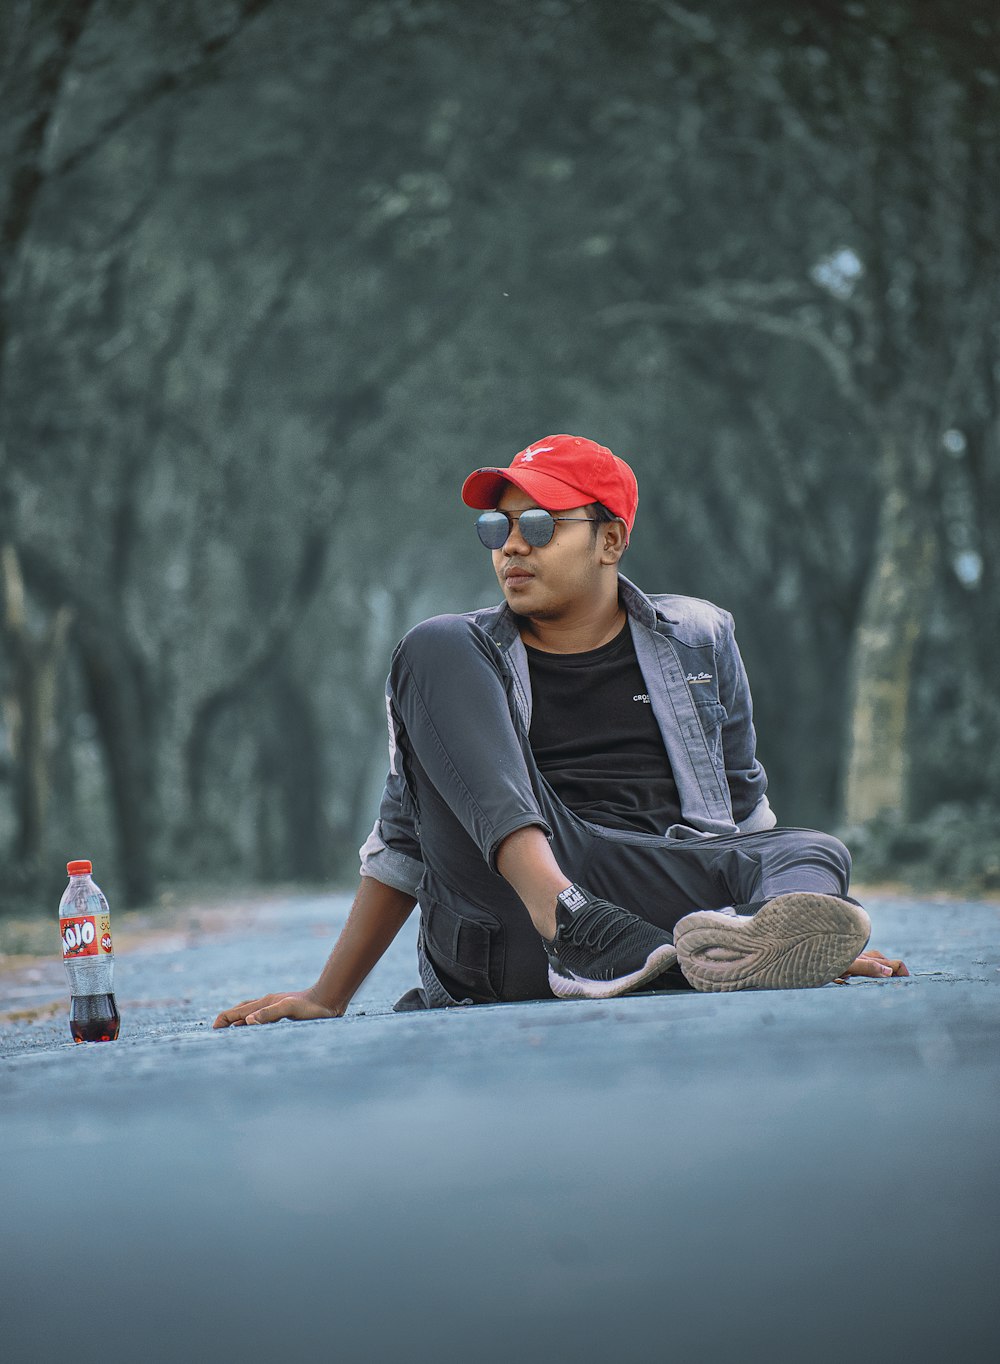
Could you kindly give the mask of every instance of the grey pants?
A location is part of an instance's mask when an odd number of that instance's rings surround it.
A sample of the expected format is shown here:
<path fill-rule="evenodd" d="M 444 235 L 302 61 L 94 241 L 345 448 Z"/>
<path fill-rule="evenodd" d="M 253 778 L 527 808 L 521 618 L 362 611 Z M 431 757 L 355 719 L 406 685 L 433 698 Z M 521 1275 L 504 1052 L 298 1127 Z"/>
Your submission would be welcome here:
<path fill-rule="evenodd" d="M 819 832 L 794 828 L 683 840 L 603 828 L 582 819 L 565 807 L 539 772 L 513 698 L 511 675 L 501 652 L 485 632 L 462 616 L 442 616 L 422 623 L 407 634 L 392 657 L 391 680 L 405 780 L 417 811 L 424 875 L 419 893 L 421 970 L 431 1004 L 548 998 L 547 961 L 540 939 L 521 901 L 494 868 L 497 849 L 510 832 L 533 824 L 545 830 L 562 871 L 591 893 L 619 904 L 668 931 L 691 909 L 743 905 L 798 889 L 845 895 L 850 881 L 850 854 L 839 840 Z"/>

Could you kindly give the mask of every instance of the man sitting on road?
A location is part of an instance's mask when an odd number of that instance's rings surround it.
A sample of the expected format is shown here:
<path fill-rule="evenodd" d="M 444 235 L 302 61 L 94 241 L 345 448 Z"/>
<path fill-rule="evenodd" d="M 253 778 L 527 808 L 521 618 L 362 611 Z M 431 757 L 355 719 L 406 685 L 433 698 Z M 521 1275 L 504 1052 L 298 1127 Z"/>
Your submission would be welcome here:
<path fill-rule="evenodd" d="M 906 966 L 866 947 L 871 926 L 865 910 L 848 895 L 851 856 L 841 842 L 821 832 L 776 828 L 756 747 L 748 683 L 728 613 L 700 599 L 645 595 L 617 571 L 636 519 L 636 479 L 627 463 L 589 439 L 557 434 L 524 449 L 507 468 L 479 468 L 464 482 L 463 501 L 481 511 L 476 529 L 491 554 L 505 602 L 498 607 L 425 621 L 406 634 L 393 655 L 387 687 L 391 764 L 376 825 L 362 850 L 361 882 L 351 914 L 315 986 L 266 996 L 219 1013 L 215 1027 L 339 1016 L 419 902 L 418 962 L 422 982 L 397 1009 L 546 998 L 606 998 L 637 990 L 693 987 L 702 991 L 814 987 L 845 977 L 907 975 Z"/>

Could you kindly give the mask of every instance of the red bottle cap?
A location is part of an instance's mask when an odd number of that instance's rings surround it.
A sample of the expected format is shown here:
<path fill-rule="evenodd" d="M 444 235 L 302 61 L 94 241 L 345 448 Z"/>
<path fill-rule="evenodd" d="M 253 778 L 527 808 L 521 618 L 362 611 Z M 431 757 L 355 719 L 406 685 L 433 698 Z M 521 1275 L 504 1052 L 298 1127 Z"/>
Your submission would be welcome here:
<path fill-rule="evenodd" d="M 92 863 L 87 859 L 67 862 L 67 873 L 71 876 L 84 874 L 88 875 L 92 873 Z"/>

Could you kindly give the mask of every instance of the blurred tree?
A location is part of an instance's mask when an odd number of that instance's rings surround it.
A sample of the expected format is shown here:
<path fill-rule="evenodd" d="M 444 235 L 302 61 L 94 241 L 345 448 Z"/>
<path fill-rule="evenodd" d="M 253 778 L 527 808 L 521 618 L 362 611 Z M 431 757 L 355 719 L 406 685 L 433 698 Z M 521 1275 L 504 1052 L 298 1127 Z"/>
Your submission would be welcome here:
<path fill-rule="evenodd" d="M 0 541 L 6 542 L 7 624 L 18 662 L 9 680 L 14 710 L 22 717 L 20 751 L 15 754 L 21 792 L 18 845 L 32 872 L 39 851 L 49 746 L 37 727 L 46 721 L 56 643 L 64 637 L 72 601 L 83 670 L 89 682 L 92 708 L 102 734 L 117 814 L 120 854 L 126 893 L 134 900 L 148 897 L 152 884 L 148 848 L 153 821 L 150 763 L 158 722 L 158 690 L 137 655 L 121 613 L 110 607 L 103 583 L 90 582 L 62 557 L 60 537 L 26 538 L 18 515 L 50 471 L 62 484 L 77 512 L 66 519 L 85 534 L 81 563 L 87 563 L 90 526 L 80 510 L 92 505 L 112 543 L 112 589 L 120 589 L 134 536 L 134 501 L 142 450 L 128 448 L 114 509 L 107 506 L 108 487 L 85 488 L 78 499 L 57 458 L 49 470 L 34 443 L 19 440 L 15 420 L 0 435 Z M 24 274 L 30 273 L 29 246 L 40 199 L 73 178 L 79 167 L 106 150 L 120 132 L 165 97 L 195 84 L 248 20 L 265 7 L 267 0 L 249 0 L 225 8 L 221 27 L 201 24 L 196 5 L 175 16 L 177 41 L 132 67 L 114 63 L 115 47 L 139 7 L 101 6 L 90 0 L 39 5 L 17 0 L 0 14 L 0 51 L 3 55 L 0 173 L 0 393 L 8 388 L 12 355 L 20 362 Z M 29 649 L 21 600 L 20 563 L 25 562 L 39 605 L 54 612 L 45 647 Z M 57 121 L 80 88 L 80 69 L 98 67 L 99 109 L 86 108 L 94 88 L 83 90 L 84 118 L 61 136 Z M 129 195 L 114 237 L 102 243 L 102 253 L 111 266 L 106 300 L 113 305 L 117 280 L 115 252 L 127 238 L 141 209 Z M 60 298 L 59 320 L 68 321 L 81 299 L 72 285 Z M 176 326 L 160 353 L 165 362 L 178 341 Z M 156 14 L 148 36 L 157 37 Z"/>
<path fill-rule="evenodd" d="M 845 424 L 863 427 L 873 454 L 878 511 L 874 548 L 853 634 L 843 809 L 851 824 L 906 807 L 912 742 L 908 728 L 915 650 L 929 611 L 937 557 L 947 531 L 940 518 L 941 442 L 946 432 L 995 410 L 997 266 L 995 185 L 1000 181 L 1000 84 L 995 67 L 974 61 L 979 44 L 996 54 L 1000 28 L 993 6 L 973 6 L 956 16 L 929 5 L 801 5 L 792 18 L 783 6 L 758 6 L 750 16 L 728 8 L 724 26 L 675 4 L 665 9 L 713 45 L 696 103 L 703 143 L 730 141 L 765 168 L 769 181 L 750 234 L 726 185 L 729 158 L 708 156 L 687 165 L 689 198 L 715 205 L 716 231 L 695 275 L 665 299 L 625 302 L 604 310 L 604 320 L 614 326 L 664 320 L 675 326 L 759 335 L 813 353 L 842 401 Z M 758 391 L 759 365 L 749 376 L 747 402 L 774 460 L 776 505 L 799 485 L 800 553 L 806 572 L 838 577 L 838 537 L 816 527 L 816 509 L 806 497 L 769 399 Z M 813 589 L 796 609 L 816 609 Z M 778 261 L 796 267 L 792 273 L 771 273 Z"/>
<path fill-rule="evenodd" d="M 13 660 L 12 679 L 6 719 L 10 733 L 16 783 L 15 803 L 18 831 L 15 853 L 16 863 L 28 873 L 37 875 L 44 854 L 52 759 L 52 736 L 55 730 L 56 684 L 72 614 L 65 606 L 57 610 L 42 635 L 34 635 L 27 617 L 23 580 L 16 550 L 9 542 L 0 549 L 0 576 L 4 608 L 2 619 L 3 633 Z"/>

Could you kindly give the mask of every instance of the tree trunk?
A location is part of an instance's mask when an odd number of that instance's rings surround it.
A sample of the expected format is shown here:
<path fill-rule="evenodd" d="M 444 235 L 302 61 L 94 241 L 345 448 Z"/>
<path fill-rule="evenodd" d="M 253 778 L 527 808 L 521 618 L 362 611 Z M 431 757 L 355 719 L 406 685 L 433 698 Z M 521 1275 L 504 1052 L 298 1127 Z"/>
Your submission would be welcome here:
<path fill-rule="evenodd" d="M 125 903 L 132 906 L 149 903 L 155 886 L 155 865 L 158 857 L 155 740 L 155 706 L 145 697 L 143 683 L 125 654 L 113 649 L 108 637 L 86 641 L 81 654 L 90 693 L 91 707 L 100 735 L 115 816 L 115 827 Z"/>
<path fill-rule="evenodd" d="M 326 841 L 323 819 L 321 740 L 309 700 L 297 683 L 278 671 L 269 678 L 264 694 L 267 708 L 266 719 L 260 727 L 261 741 L 259 765 L 261 813 L 260 873 L 265 880 L 306 878 L 311 881 L 322 880 L 327 871 L 324 845 Z M 271 825 L 267 816 L 273 813 L 276 821 Z"/>
<path fill-rule="evenodd" d="M 847 825 L 861 824 L 881 814 L 905 812 L 909 767 L 907 725 L 915 650 L 924 619 L 934 564 L 934 537 L 929 523 L 919 453 L 902 459 L 895 438 L 882 443 L 882 495 L 875 553 L 854 636 L 848 723 L 844 815 Z"/>
<path fill-rule="evenodd" d="M 13 661 L 13 690 L 10 707 L 15 775 L 17 831 L 14 860 L 28 868 L 40 868 L 44 856 L 46 824 L 52 755 L 51 740 L 55 722 L 58 671 L 73 613 L 61 606 L 39 638 L 33 637 L 28 623 L 19 558 L 12 544 L 3 545 L 0 566 L 3 580 L 4 626 Z"/>

